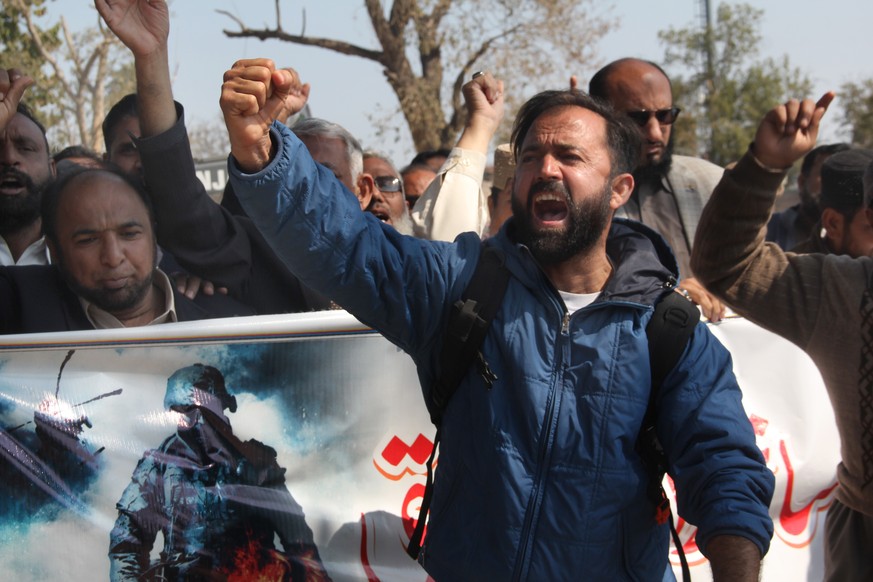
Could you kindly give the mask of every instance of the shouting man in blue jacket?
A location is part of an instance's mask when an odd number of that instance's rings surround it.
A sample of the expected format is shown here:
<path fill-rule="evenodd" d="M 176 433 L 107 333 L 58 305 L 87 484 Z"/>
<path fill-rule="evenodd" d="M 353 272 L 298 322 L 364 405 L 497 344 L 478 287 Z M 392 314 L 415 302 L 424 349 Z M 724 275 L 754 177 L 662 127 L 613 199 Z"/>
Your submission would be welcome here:
<path fill-rule="evenodd" d="M 668 526 L 657 523 L 646 490 L 649 476 L 634 448 L 650 393 L 650 366 L 645 329 L 657 300 L 677 281 L 675 261 L 661 238 L 639 223 L 611 219 L 633 190 L 632 172 L 638 153 L 636 131 L 604 106 L 579 91 L 549 91 L 533 97 L 518 113 L 511 140 L 517 160 L 513 194 L 514 217 L 486 244 L 502 248 L 511 275 L 506 294 L 481 349 L 497 379 L 490 389 L 474 365 L 448 404 L 442 422 L 442 443 L 429 524 L 420 563 L 437 580 L 661 580 L 668 571 Z M 426 400 L 437 375 L 447 319 L 474 271 L 482 243 L 474 233 L 463 234 L 453 243 L 430 242 L 403 236 L 367 213 L 328 169 L 313 162 L 305 147 L 286 127 L 272 121 L 277 110 L 303 107 L 309 91 L 292 70 L 278 70 L 270 59 L 242 60 L 226 73 L 220 100 L 230 135 L 232 184 L 243 205 L 292 272 L 409 353 L 417 365 Z M 660 390 L 656 430 L 667 452 L 669 472 L 676 484 L 679 514 L 698 527 L 697 543 L 711 563 L 715 580 L 756 580 L 773 531 L 768 512 L 774 481 L 756 444 L 726 350 L 701 323 Z"/>

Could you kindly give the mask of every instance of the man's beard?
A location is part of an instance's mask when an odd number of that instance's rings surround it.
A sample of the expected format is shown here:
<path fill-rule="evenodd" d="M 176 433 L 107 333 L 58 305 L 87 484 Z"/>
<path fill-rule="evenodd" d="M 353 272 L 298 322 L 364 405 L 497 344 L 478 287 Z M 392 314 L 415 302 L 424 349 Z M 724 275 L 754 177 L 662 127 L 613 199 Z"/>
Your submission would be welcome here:
<path fill-rule="evenodd" d="M 633 173 L 636 188 L 643 184 L 649 184 L 658 187 L 671 169 L 674 145 L 672 132 L 660 158 L 657 162 L 647 164 L 636 168 Z"/>
<path fill-rule="evenodd" d="M 408 212 L 404 209 L 400 216 L 395 219 L 392 219 L 392 225 L 400 234 L 412 236 L 413 234 L 413 224 Z"/>
<path fill-rule="evenodd" d="M 7 167 L 0 172 L 0 181 L 14 179 L 24 186 L 24 191 L 20 194 L 11 196 L 0 194 L 0 235 L 5 235 L 17 232 L 31 225 L 39 218 L 42 197 L 42 193 L 51 181 L 51 176 L 38 185 L 30 176 L 16 169 Z"/>
<path fill-rule="evenodd" d="M 531 187 L 528 195 L 526 208 L 522 207 L 516 196 L 512 195 L 512 207 L 517 241 L 527 246 L 536 260 L 542 265 L 549 265 L 562 263 L 593 248 L 609 224 L 611 214 L 609 205 L 611 185 L 608 180 L 600 195 L 576 203 L 572 199 L 563 183 L 555 181 L 538 182 Z M 538 192 L 550 192 L 562 195 L 565 199 L 567 206 L 567 227 L 563 229 L 542 229 L 538 230 L 533 227 L 533 199 Z"/>
<path fill-rule="evenodd" d="M 70 288 L 79 296 L 103 310 L 114 315 L 134 308 L 145 298 L 154 280 L 155 267 L 153 267 L 143 279 L 133 281 L 123 288 L 110 290 L 108 289 L 87 287 L 74 278 L 65 267 L 62 254 L 56 255 L 57 265 Z"/>

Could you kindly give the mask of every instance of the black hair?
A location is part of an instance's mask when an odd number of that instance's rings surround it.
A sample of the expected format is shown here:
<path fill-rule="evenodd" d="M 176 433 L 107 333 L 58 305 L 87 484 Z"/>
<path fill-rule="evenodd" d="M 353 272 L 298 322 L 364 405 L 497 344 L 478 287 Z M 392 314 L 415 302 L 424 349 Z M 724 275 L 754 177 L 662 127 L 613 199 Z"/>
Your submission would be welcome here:
<path fill-rule="evenodd" d="M 403 176 L 408 173 L 415 171 L 427 171 L 436 174 L 438 173 L 430 166 L 425 163 L 421 162 L 413 162 L 408 165 L 399 171 L 400 175 Z"/>
<path fill-rule="evenodd" d="M 111 145 L 111 136 L 116 126 L 126 117 L 133 117 L 138 118 L 137 99 L 137 95 L 133 93 L 124 96 L 110 109 L 102 123 L 102 130 L 106 152 L 109 152 Z"/>
<path fill-rule="evenodd" d="M 101 156 L 89 148 L 82 145 L 71 145 L 54 154 L 52 157 L 56 163 L 62 160 L 70 158 L 86 158 L 103 163 Z"/>
<path fill-rule="evenodd" d="M 803 159 L 800 170 L 800 174 L 807 177 L 816 161 L 819 157 L 825 155 L 829 156 L 839 152 L 851 149 L 851 145 L 847 143 L 837 143 L 833 144 L 827 144 L 815 147 L 806 154 Z"/>
<path fill-rule="evenodd" d="M 429 160 L 436 157 L 448 157 L 450 154 L 450 149 L 441 148 L 439 149 L 427 150 L 417 153 L 411 161 L 409 165 L 421 164 L 426 165 Z"/>
<path fill-rule="evenodd" d="M 517 159 L 526 136 L 537 118 L 547 111 L 556 107 L 573 106 L 589 110 L 606 120 L 606 144 L 610 154 L 612 174 L 630 173 L 635 169 L 639 157 L 640 145 L 639 131 L 632 125 L 624 115 L 619 115 L 605 102 L 578 90 L 552 90 L 539 93 L 526 102 L 517 113 L 511 136 L 511 143 L 513 154 Z"/>
<path fill-rule="evenodd" d="M 112 166 L 96 168 L 80 166 L 63 173 L 43 192 L 41 206 L 42 230 L 47 239 L 57 245 L 59 242 L 57 237 L 58 211 L 63 193 L 71 184 L 85 175 L 101 173 L 116 176 L 120 178 L 131 187 L 146 207 L 150 222 L 154 228 L 155 221 L 153 208 L 147 192 L 141 184 L 120 170 Z"/>
<path fill-rule="evenodd" d="M 39 120 L 32 109 L 27 104 L 20 100 L 15 111 L 28 119 L 34 124 L 35 124 L 42 134 L 46 148 L 46 152 L 48 155 L 49 149 L 45 127 Z"/>

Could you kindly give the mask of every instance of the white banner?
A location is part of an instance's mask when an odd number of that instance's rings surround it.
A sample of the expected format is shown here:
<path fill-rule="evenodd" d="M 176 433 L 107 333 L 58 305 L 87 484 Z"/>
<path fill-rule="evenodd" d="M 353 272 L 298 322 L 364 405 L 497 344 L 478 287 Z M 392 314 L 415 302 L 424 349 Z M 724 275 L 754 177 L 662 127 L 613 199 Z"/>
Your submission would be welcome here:
<path fill-rule="evenodd" d="M 196 576 L 202 567 L 224 579 L 427 580 L 427 575 L 404 552 L 420 500 L 433 433 L 410 358 L 343 312 L 242 318 L 123 330 L 0 337 L 0 530 L 0 572 L 3 580 L 92 580 Z M 764 580 L 821 579 L 823 515 L 832 499 L 839 448 L 830 405 L 815 367 L 799 349 L 743 320 L 733 319 L 711 328 L 732 352 L 746 407 L 778 485 L 771 510 L 777 530 L 765 563 Z M 709 569 L 693 542 L 694 527 L 680 521 L 680 531 L 695 581 L 709 579 Z M 194 364 L 203 364 L 222 373 L 227 395 L 203 379 L 210 375 Z M 181 377 L 199 382 L 197 390 L 180 393 L 168 379 Z M 186 399 L 215 412 L 199 414 L 185 405 Z M 199 454 L 209 460 L 206 469 L 191 460 Z"/>

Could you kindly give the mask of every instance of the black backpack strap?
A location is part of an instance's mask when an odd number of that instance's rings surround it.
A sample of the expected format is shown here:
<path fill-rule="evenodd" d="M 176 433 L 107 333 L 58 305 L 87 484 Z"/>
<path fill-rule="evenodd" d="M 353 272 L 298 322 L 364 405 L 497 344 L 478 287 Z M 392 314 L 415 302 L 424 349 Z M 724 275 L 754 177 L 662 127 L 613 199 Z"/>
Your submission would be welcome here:
<path fill-rule="evenodd" d="M 473 275 L 461 297 L 452 307 L 439 360 L 440 372 L 431 390 L 431 420 L 438 426 L 446 406 L 474 361 L 478 360 L 487 383 L 491 385 L 496 378 L 487 366 L 479 351 L 492 321 L 502 301 L 509 279 L 509 272 L 505 267 L 505 254 L 494 246 L 483 246 Z"/>
<path fill-rule="evenodd" d="M 425 525 L 433 493 L 433 464 L 440 439 L 440 426 L 444 410 L 474 361 L 478 361 L 481 373 L 489 388 L 497 378 L 488 366 L 480 350 L 492 321 L 503 299 L 509 280 L 509 272 L 505 265 L 505 255 L 499 248 L 483 245 L 472 277 L 461 297 L 452 307 L 439 360 L 439 375 L 432 386 L 429 409 L 432 421 L 437 428 L 432 452 L 426 463 L 427 479 L 416 525 L 407 548 L 408 555 L 414 559 L 418 559 Z"/>
<path fill-rule="evenodd" d="M 670 291 L 656 303 L 654 313 L 646 329 L 651 372 L 651 388 L 648 404 L 637 443 L 637 450 L 650 474 L 648 495 L 656 508 L 656 521 L 660 523 L 669 522 L 673 541 L 682 564 L 683 580 L 690 581 L 690 570 L 673 520 L 670 505 L 662 484 L 667 468 L 667 458 L 656 432 L 656 406 L 661 386 L 666 377 L 679 361 L 700 319 L 700 311 L 693 303 L 678 293 Z"/>

